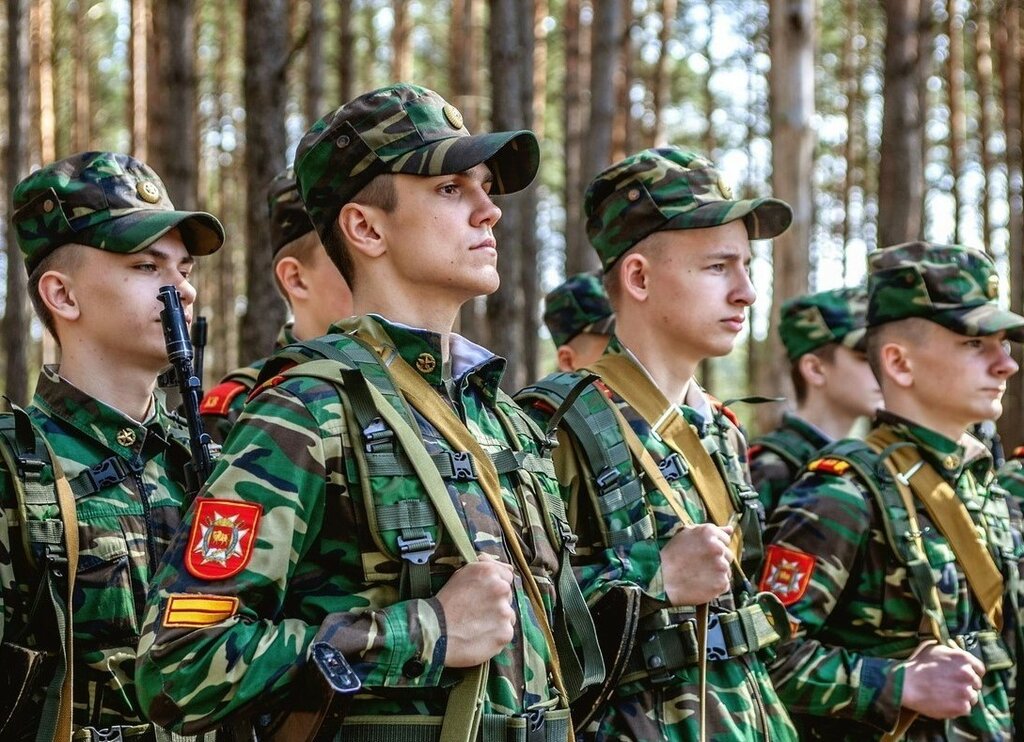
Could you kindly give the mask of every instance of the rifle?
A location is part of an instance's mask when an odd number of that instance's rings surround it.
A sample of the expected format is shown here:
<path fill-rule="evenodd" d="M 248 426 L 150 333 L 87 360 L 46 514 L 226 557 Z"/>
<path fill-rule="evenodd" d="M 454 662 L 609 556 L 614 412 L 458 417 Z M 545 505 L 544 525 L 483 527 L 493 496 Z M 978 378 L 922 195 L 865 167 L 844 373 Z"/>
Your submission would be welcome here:
<path fill-rule="evenodd" d="M 201 383 L 193 368 L 194 351 L 190 338 L 180 295 L 172 284 L 160 288 L 158 298 L 166 306 L 160 313 L 168 359 L 173 366 L 180 395 L 182 399 L 182 410 L 187 421 L 191 459 L 185 468 L 187 494 L 190 498 L 194 497 L 205 482 L 212 470 L 212 439 L 204 429 L 200 415 Z"/>
<path fill-rule="evenodd" d="M 190 337 L 195 354 L 194 369 L 195 375 L 200 382 L 199 393 L 200 401 L 204 395 L 202 387 L 202 383 L 204 376 L 204 359 L 208 336 L 208 328 L 207 321 L 205 316 L 200 315 L 193 318 Z"/>

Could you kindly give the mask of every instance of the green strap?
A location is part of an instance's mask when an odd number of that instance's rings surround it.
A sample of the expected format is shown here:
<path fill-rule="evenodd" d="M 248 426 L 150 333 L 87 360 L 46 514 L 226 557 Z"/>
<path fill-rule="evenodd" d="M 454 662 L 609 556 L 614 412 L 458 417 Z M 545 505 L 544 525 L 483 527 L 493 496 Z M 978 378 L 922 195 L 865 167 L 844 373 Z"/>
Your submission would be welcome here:
<path fill-rule="evenodd" d="M 800 458 L 787 447 L 791 443 L 790 436 L 778 431 L 772 431 L 750 441 L 750 447 L 758 446 L 777 455 L 792 467 L 794 471 L 799 471 L 803 466 L 805 462 L 801 461 Z"/>

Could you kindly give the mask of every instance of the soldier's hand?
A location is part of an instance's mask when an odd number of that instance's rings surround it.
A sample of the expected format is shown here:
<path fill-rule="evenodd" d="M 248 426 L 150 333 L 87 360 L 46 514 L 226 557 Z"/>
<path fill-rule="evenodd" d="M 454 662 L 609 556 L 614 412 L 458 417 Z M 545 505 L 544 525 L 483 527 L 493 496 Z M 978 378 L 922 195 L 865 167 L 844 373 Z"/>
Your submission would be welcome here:
<path fill-rule="evenodd" d="M 730 542 L 732 527 L 721 528 L 712 524 L 701 524 L 683 528 L 674 534 L 660 552 L 665 590 L 671 604 L 676 606 L 705 604 L 719 596 L 729 588 L 731 576 L 731 559 Z"/>
<path fill-rule="evenodd" d="M 925 716 L 937 719 L 948 719 L 966 715 L 979 698 L 985 669 L 983 663 L 971 654 L 960 649 L 929 642 L 921 646 L 905 664 L 905 676 L 901 705 Z"/>
<path fill-rule="evenodd" d="M 513 589 L 513 567 L 483 554 L 481 560 L 458 569 L 437 594 L 437 598 L 443 607 L 447 632 L 447 647 L 444 665 L 450 667 L 469 667 L 481 664 L 493 657 L 513 640 L 516 615 L 512 607 Z"/>

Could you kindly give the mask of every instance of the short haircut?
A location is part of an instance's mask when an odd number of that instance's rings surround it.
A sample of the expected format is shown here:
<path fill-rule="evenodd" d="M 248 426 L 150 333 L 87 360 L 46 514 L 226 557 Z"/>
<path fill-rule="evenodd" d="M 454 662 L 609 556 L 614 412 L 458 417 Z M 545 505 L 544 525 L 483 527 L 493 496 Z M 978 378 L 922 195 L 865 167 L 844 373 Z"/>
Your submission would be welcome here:
<path fill-rule="evenodd" d="M 935 324 L 924 318 L 912 317 L 867 328 L 866 333 L 866 349 L 869 366 L 880 386 L 883 382 L 883 372 L 881 352 L 882 347 L 888 343 L 895 342 L 914 345 L 927 340 L 930 330 Z"/>
<path fill-rule="evenodd" d="M 53 316 L 50 310 L 42 299 L 39 290 L 39 283 L 41 278 L 46 272 L 51 271 L 66 273 L 74 270 L 80 265 L 85 250 L 94 249 L 87 246 L 69 243 L 55 249 L 43 258 L 29 275 L 28 284 L 28 291 L 31 302 L 44 327 L 60 346 L 60 341 Z"/>
<path fill-rule="evenodd" d="M 653 261 L 658 259 L 665 245 L 663 238 L 664 232 L 654 232 L 641 240 L 620 256 L 603 274 L 602 282 L 612 308 L 618 311 L 618 306 L 621 293 L 621 285 L 620 270 L 624 260 L 630 255 L 639 253 Z"/>
<path fill-rule="evenodd" d="M 798 405 L 802 404 L 806 401 L 808 392 L 808 384 L 800 369 L 800 360 L 803 356 L 790 362 L 790 376 L 794 390 L 796 401 Z M 828 343 L 808 352 L 817 357 L 824 363 L 833 363 L 838 347 L 838 343 Z"/>
<path fill-rule="evenodd" d="M 391 213 L 397 207 L 398 195 L 393 174 L 387 173 L 377 176 L 359 191 L 349 202 L 378 208 L 387 213 Z M 345 241 L 336 216 L 322 243 L 328 255 L 350 287 L 354 286 L 354 266 L 348 246 Z"/>
<path fill-rule="evenodd" d="M 317 250 L 321 249 L 321 243 L 315 231 L 310 231 L 286 244 L 275 255 L 273 261 L 273 273 L 276 286 L 280 294 L 290 306 L 290 298 L 288 294 L 277 275 L 276 268 L 280 261 L 287 257 L 291 257 L 303 264 L 307 265 L 312 262 Z"/>

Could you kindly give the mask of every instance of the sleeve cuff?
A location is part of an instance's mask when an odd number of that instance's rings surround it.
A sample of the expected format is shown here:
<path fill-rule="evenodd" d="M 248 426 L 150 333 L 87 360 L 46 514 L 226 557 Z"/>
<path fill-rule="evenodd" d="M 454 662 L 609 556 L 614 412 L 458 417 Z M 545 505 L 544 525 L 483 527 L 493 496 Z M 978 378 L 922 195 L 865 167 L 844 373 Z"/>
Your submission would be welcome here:
<path fill-rule="evenodd" d="M 899 719 L 905 670 L 901 661 L 884 658 L 863 657 L 859 689 L 856 698 L 856 717 L 884 732 L 894 729 Z"/>

